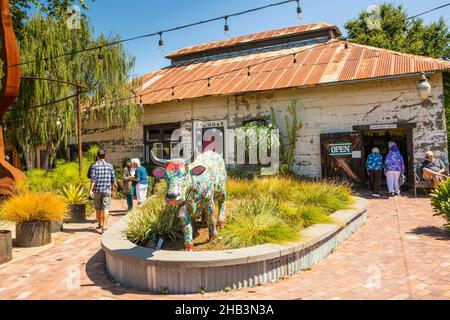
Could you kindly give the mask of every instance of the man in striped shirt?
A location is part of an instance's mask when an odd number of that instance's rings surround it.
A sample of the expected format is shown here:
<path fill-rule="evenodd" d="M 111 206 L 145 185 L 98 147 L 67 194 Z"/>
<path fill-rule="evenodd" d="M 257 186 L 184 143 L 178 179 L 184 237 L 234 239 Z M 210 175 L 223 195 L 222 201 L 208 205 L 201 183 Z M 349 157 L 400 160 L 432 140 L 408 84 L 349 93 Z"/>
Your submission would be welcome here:
<path fill-rule="evenodd" d="M 90 196 L 94 199 L 94 203 L 98 225 L 97 229 L 101 229 L 102 234 L 106 228 L 109 216 L 109 209 L 111 201 L 112 189 L 115 185 L 115 175 L 113 166 L 105 161 L 106 153 L 101 149 L 97 154 L 98 161 L 92 166 L 91 175 Z"/>

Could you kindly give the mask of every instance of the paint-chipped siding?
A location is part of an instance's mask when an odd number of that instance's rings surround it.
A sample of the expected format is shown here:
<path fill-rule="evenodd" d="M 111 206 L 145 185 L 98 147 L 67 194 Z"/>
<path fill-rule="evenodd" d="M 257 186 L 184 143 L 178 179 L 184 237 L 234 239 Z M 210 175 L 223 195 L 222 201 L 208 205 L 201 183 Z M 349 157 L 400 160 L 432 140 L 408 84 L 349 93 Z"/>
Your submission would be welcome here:
<path fill-rule="evenodd" d="M 381 124 L 403 122 L 416 123 L 417 127 L 413 131 L 415 165 L 422 161 L 424 152 L 428 150 L 434 150 L 437 156 L 448 163 L 447 138 L 443 108 L 443 86 L 441 73 L 428 77 L 432 88 L 432 96 L 425 103 L 419 99 L 416 89 L 417 77 L 410 78 L 313 87 L 309 88 L 285 90 L 269 93 L 260 93 L 223 97 L 212 97 L 163 103 L 144 107 L 145 111 L 141 121 L 130 135 L 118 129 L 97 133 L 92 130 L 84 136 L 84 141 L 99 141 L 109 152 L 111 161 L 119 165 L 122 158 L 134 156 L 133 145 L 143 145 L 143 125 L 178 122 L 186 129 L 188 140 L 191 136 L 192 120 L 210 120 L 227 119 L 230 127 L 240 126 L 243 121 L 255 118 L 269 118 L 271 105 L 276 112 L 283 133 L 284 129 L 284 118 L 287 114 L 287 109 L 293 99 L 297 102 L 297 111 L 304 124 L 303 128 L 297 132 L 298 138 L 295 159 L 295 169 L 299 174 L 312 177 L 319 177 L 321 173 L 320 152 L 320 133 L 351 132 L 354 125 Z"/>

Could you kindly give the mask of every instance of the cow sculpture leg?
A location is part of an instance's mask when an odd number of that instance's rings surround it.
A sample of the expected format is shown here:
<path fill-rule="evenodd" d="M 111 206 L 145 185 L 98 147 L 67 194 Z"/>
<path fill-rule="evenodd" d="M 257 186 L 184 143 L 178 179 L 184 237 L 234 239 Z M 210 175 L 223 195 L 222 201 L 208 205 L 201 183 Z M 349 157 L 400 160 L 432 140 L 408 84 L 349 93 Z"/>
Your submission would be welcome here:
<path fill-rule="evenodd" d="M 193 242 L 193 231 L 191 219 L 191 215 L 187 209 L 186 206 L 182 206 L 179 212 L 179 216 L 182 220 L 183 230 L 184 240 L 185 250 L 188 251 L 193 251 L 194 247 Z"/>
<path fill-rule="evenodd" d="M 225 220 L 226 204 L 226 193 L 221 193 L 218 198 L 219 210 L 218 224 L 217 225 L 218 229 L 223 229 L 224 227 Z"/>
<path fill-rule="evenodd" d="M 210 240 L 217 236 L 217 227 L 216 229 L 217 224 L 216 219 L 214 214 L 215 208 L 214 200 L 212 196 L 209 201 L 206 204 L 206 210 L 208 214 L 209 218 L 208 225 L 209 230 L 209 234 Z"/>

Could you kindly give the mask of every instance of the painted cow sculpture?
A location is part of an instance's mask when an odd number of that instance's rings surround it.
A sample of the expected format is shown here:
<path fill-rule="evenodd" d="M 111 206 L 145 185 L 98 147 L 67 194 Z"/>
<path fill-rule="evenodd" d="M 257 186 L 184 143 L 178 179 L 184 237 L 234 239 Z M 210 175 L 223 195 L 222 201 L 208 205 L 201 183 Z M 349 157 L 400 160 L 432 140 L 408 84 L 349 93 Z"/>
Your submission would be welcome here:
<path fill-rule="evenodd" d="M 185 160 L 181 159 L 168 160 L 158 159 L 152 152 L 152 157 L 154 162 L 160 165 L 165 165 L 163 169 L 161 166 L 153 171 L 154 176 L 160 179 L 164 178 L 167 183 L 167 192 L 164 198 L 168 204 L 174 206 L 179 206 L 178 216 L 183 220 L 185 250 L 189 251 L 193 251 L 193 232 L 191 218 L 193 214 L 205 213 L 208 218 L 208 223 L 210 239 L 217 235 L 217 228 L 223 228 L 225 219 L 226 191 L 226 172 L 224 160 L 220 155 L 212 151 L 208 151 L 200 154 L 192 164 L 186 165 Z M 215 201 L 217 201 L 219 206 L 219 216 L 217 223 L 214 215 L 215 207 Z"/>

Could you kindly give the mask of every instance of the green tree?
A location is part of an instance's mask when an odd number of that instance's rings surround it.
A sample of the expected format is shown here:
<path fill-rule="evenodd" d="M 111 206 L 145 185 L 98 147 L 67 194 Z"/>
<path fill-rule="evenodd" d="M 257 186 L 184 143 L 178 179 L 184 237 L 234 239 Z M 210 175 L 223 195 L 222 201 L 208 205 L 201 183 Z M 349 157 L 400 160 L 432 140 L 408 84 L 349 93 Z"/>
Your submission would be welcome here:
<path fill-rule="evenodd" d="M 134 66 L 134 59 L 126 54 L 124 47 L 120 44 L 104 47 L 100 50 L 88 51 L 46 61 L 41 59 L 91 47 L 101 46 L 120 39 L 117 35 L 106 38 L 102 35 L 95 39 L 88 18 L 82 16 L 81 29 L 70 30 L 67 26 L 67 17 L 63 15 L 58 18 L 38 13 L 27 21 L 23 26 L 19 43 L 22 61 L 37 61 L 22 66 L 22 77 L 44 77 L 72 82 L 78 81 L 92 90 L 82 95 L 82 103 L 85 108 L 84 121 L 99 119 L 108 125 L 119 124 L 127 128 L 134 123 L 141 109 L 136 103 L 135 99 L 126 99 L 134 94 L 137 83 L 131 79 L 130 74 Z M 37 146 L 45 146 L 44 157 L 44 168 L 48 168 L 55 158 L 57 150 L 68 143 L 70 137 L 74 137 L 76 130 L 76 99 L 72 98 L 58 104 L 37 108 L 31 107 L 62 99 L 76 93 L 73 86 L 45 81 L 32 81 L 22 80 L 19 97 L 5 117 L 4 122 L 7 128 L 7 138 L 15 144 L 23 153 L 28 169 L 32 168 L 32 160 Z M 119 99 L 124 99 L 120 102 L 107 102 Z M 104 57 L 99 61 L 98 54 Z"/>
<path fill-rule="evenodd" d="M 449 29 L 444 18 L 440 18 L 439 21 L 426 25 L 421 18 L 405 19 L 409 16 L 403 6 L 396 6 L 391 3 L 384 3 L 379 6 L 379 17 L 373 12 L 362 11 L 358 18 L 348 21 L 344 26 L 348 34 L 348 39 L 353 42 L 397 51 L 406 53 L 434 57 L 432 58 L 450 59 L 450 34 Z"/>
<path fill-rule="evenodd" d="M 11 14 L 13 18 L 14 29 L 20 37 L 20 32 L 23 27 L 25 22 L 29 16 L 30 9 L 37 7 L 42 12 L 47 14 L 52 17 L 59 17 L 62 13 L 66 13 L 68 7 L 75 4 L 80 6 L 85 9 L 88 9 L 88 7 L 85 0 L 9 0 L 11 9 Z"/>

